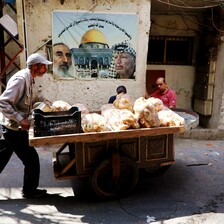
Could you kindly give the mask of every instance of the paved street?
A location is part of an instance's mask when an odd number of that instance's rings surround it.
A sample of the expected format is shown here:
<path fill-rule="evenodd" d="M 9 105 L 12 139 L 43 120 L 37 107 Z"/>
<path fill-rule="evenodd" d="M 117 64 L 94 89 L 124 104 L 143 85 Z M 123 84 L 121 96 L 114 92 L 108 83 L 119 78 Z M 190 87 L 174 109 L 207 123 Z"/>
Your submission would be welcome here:
<path fill-rule="evenodd" d="M 82 223 L 97 224 L 128 224 L 132 223 L 175 224 L 224 224 L 224 180 L 223 176 L 224 170 L 224 141 L 185 139 L 175 139 L 175 154 L 176 164 L 171 166 L 162 176 L 152 176 L 145 172 L 141 172 L 138 186 L 134 193 L 128 197 L 113 201 L 106 201 L 98 200 L 89 193 L 86 180 L 73 180 L 59 181 L 54 180 L 51 163 L 52 151 L 57 149 L 53 147 L 38 148 L 41 165 L 41 170 L 40 187 L 46 188 L 49 194 L 46 198 L 40 199 L 22 199 L 20 192 L 22 184 L 23 168 L 21 163 L 14 154 L 7 166 L 0 176 L 0 223 L 3 224 L 60 224 Z M 74 197 L 73 190 L 76 192 Z"/>

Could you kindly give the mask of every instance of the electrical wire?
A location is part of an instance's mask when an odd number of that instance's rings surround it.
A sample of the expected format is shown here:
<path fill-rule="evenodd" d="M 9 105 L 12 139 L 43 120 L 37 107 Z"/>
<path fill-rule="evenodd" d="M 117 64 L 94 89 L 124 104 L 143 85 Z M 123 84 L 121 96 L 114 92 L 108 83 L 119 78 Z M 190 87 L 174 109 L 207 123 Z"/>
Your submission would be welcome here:
<path fill-rule="evenodd" d="M 208 26 L 199 20 L 198 15 L 199 14 L 194 14 L 194 16 L 197 20 L 197 21 L 193 19 L 192 20 L 192 16 L 190 16 L 188 12 L 185 11 L 185 9 L 179 8 L 178 9 L 174 8 L 174 12 L 176 16 L 177 15 L 180 16 L 187 27 L 188 29 L 194 32 L 200 32 L 200 30 L 195 30 L 195 29 L 190 27 L 190 25 L 186 22 L 189 21 L 192 23 L 190 24 L 194 24 L 198 25 L 199 29 L 201 27 L 203 27 L 209 28 L 209 26 Z M 154 22 L 151 24 L 159 27 L 168 29 L 173 30 L 186 31 L 186 28 L 180 29 L 182 28 L 176 28 L 162 25 L 156 22 Z"/>
<path fill-rule="evenodd" d="M 174 10 L 176 13 L 176 14 L 180 16 L 185 24 L 188 28 L 190 30 L 195 31 L 193 32 L 198 32 L 198 30 L 192 29 L 188 24 L 186 21 L 186 20 L 190 21 L 190 22 L 195 24 L 198 25 L 199 29 L 201 27 L 208 27 L 206 28 L 210 27 L 206 25 L 202 22 L 200 22 L 198 15 L 199 14 L 195 15 L 194 13 L 194 17 L 198 20 L 197 21 L 193 20 L 191 15 L 190 17 L 188 12 L 186 12 L 186 9 L 178 8 L 179 9 L 174 8 Z M 181 14 L 180 12 L 181 10 Z"/>
<path fill-rule="evenodd" d="M 165 2 L 161 0 L 156 0 L 159 2 L 167 5 L 170 6 L 181 8 L 190 9 L 202 9 L 211 8 L 215 7 L 220 6 L 221 3 L 212 5 L 198 6 L 192 6 L 185 4 L 183 1 L 177 0 L 183 4 L 184 5 L 179 5 L 171 3 L 170 4 L 170 0 L 169 2 Z"/>
<path fill-rule="evenodd" d="M 196 33 L 199 31 L 197 30 L 196 30 L 190 27 L 190 26 L 187 22 L 183 15 L 180 15 L 184 23 L 188 29 Z M 189 19 L 188 20 L 190 20 L 190 22 L 194 21 Z M 199 25 L 198 23 L 197 25 Z"/>
<path fill-rule="evenodd" d="M 216 25 L 214 21 L 214 13 L 212 7 L 211 9 L 211 18 L 213 27 L 218 31 L 222 33 L 224 32 L 224 30 L 220 30 Z"/>
<path fill-rule="evenodd" d="M 211 10 L 211 18 L 212 26 L 218 31 L 222 33 L 224 32 L 224 30 L 218 28 L 214 21 L 214 13 L 213 8 L 219 6 L 222 8 L 221 4 L 223 3 L 224 5 L 224 0 L 223 1 L 217 0 L 205 0 L 202 2 L 213 3 L 218 3 L 220 4 L 206 6 L 196 7 L 194 7 L 190 6 L 181 0 L 175 0 L 181 4 L 183 4 L 183 6 L 179 5 L 175 5 L 171 3 L 170 4 L 170 0 L 167 1 L 169 2 L 165 2 L 161 0 L 157 0 L 157 1 L 165 4 L 171 6 L 176 6 L 180 9 L 178 10 L 175 8 L 173 9 L 176 13 L 177 14 L 181 16 L 185 24 L 190 30 L 195 31 L 195 30 L 190 27 L 187 23 L 185 18 L 183 17 L 188 16 L 188 13 L 183 10 L 190 9 L 203 9 L 210 8 Z M 198 27 L 205 27 L 209 28 L 209 26 L 199 22 L 198 20 L 198 23 L 194 21 L 189 17 L 188 20 L 198 25 L 200 26 Z M 172 27 L 167 27 L 154 22 L 153 24 L 160 27 L 169 29 L 178 30 L 187 30 L 185 29 L 176 29 Z M 181 9 L 182 13 L 179 12 Z"/>
<path fill-rule="evenodd" d="M 182 28 L 176 28 L 162 25 L 155 22 L 151 23 L 155 26 L 156 26 L 166 29 L 175 30 L 182 31 L 186 31 L 186 29 L 185 28 L 181 29 Z M 199 32 L 198 31 L 193 29 L 189 27 L 187 28 L 190 30 L 195 32 Z"/>

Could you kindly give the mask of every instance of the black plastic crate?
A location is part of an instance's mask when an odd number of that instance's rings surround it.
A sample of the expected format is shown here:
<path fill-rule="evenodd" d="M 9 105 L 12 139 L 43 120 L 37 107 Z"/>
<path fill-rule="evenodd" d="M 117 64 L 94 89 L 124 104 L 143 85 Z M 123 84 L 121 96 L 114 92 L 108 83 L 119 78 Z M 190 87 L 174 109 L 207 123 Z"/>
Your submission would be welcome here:
<path fill-rule="evenodd" d="M 81 111 L 79 111 L 77 107 L 72 107 L 71 109 L 67 111 L 51 112 L 43 112 L 43 111 L 39 109 L 34 109 L 33 111 L 34 125 L 34 137 L 36 137 L 58 135 L 77 133 L 81 132 Z"/>

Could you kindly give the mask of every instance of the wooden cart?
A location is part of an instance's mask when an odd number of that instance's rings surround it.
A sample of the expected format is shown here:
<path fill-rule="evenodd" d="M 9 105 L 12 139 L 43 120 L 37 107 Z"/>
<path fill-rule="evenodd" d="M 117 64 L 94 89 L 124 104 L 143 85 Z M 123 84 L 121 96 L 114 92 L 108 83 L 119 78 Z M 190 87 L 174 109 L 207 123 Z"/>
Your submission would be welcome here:
<path fill-rule="evenodd" d="M 140 168 L 151 169 L 157 169 L 169 166 L 175 163 L 174 154 L 174 134 L 185 132 L 185 127 L 179 127 L 170 127 L 148 128 L 134 129 L 112 132 L 88 133 L 82 133 L 61 135 L 40 137 L 34 137 L 32 129 L 29 134 L 29 142 L 31 146 L 40 146 L 54 144 L 60 144 L 62 145 L 56 153 L 53 153 L 53 165 L 55 178 L 60 180 L 67 179 L 78 178 L 90 176 L 90 185 L 97 195 L 104 198 L 111 198 L 118 197 L 129 194 L 135 187 L 138 181 L 138 172 Z"/>

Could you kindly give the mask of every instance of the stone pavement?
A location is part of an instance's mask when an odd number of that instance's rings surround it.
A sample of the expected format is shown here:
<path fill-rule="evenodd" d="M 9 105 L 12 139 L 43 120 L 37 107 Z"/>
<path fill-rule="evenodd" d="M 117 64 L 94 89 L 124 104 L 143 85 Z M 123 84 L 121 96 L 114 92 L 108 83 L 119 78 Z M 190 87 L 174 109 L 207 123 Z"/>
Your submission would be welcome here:
<path fill-rule="evenodd" d="M 52 152 L 56 150 L 55 146 L 50 146 L 37 149 L 40 155 L 41 169 L 40 187 L 47 189 L 49 194 L 46 198 L 40 199 L 22 199 L 20 192 L 22 184 L 23 166 L 18 158 L 13 154 L 12 158 L 7 166 L 0 176 L 0 224 L 72 224 L 77 223 L 100 224 L 144 224 L 150 223 L 157 224 L 224 224 L 224 180 L 223 176 L 224 170 L 224 141 L 220 140 L 206 140 L 175 138 L 175 154 L 176 164 L 172 165 L 162 176 L 153 176 L 143 170 L 140 174 L 139 183 L 135 191 L 129 196 L 119 200 L 107 201 L 103 201 L 96 198 L 88 191 L 88 179 L 55 181 L 53 177 L 52 164 Z"/>

